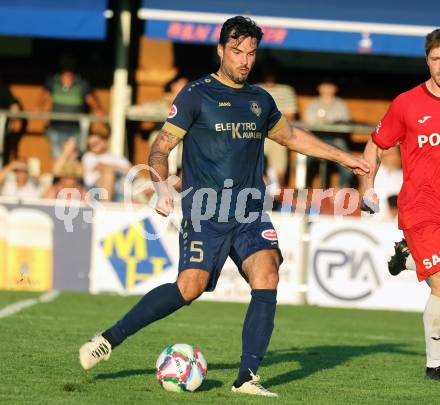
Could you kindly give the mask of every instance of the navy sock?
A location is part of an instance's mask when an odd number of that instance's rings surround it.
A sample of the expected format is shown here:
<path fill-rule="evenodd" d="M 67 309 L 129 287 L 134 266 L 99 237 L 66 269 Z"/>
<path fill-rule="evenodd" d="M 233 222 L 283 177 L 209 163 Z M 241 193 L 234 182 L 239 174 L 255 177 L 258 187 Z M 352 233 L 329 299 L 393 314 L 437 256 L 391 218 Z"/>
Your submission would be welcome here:
<path fill-rule="evenodd" d="M 274 320 L 276 308 L 276 301 L 277 289 L 254 289 L 251 293 L 252 297 L 248 309 L 243 327 L 242 338 L 242 352 L 239 372 L 239 376 L 244 374 L 249 369 L 255 374 L 266 352 L 272 333 L 274 325 Z"/>
<path fill-rule="evenodd" d="M 188 303 L 183 298 L 178 288 L 176 283 L 168 283 L 155 288 L 142 297 L 140 301 L 121 319 L 115 325 L 103 332 L 103 336 L 111 345 L 114 348 L 123 342 L 129 336 L 135 333 L 144 327 L 152 323 L 169 315 Z"/>

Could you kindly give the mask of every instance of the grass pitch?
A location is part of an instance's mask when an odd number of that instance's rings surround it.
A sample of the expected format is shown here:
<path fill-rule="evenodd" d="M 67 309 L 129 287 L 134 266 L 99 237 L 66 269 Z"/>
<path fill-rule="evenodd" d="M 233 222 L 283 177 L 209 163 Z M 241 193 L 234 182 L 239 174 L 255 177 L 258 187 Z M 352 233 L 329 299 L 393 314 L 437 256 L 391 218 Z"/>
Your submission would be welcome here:
<path fill-rule="evenodd" d="M 233 394 L 228 390 L 236 375 L 241 348 L 241 328 L 247 306 L 241 304 L 197 302 L 139 332 L 114 351 L 110 361 L 99 364 L 95 369 L 85 372 L 80 367 L 77 359 L 79 346 L 95 333 L 108 327 L 137 301 L 139 297 L 122 297 L 107 295 L 94 296 L 76 293 L 63 293 L 52 302 L 39 304 L 6 318 L 0 319 L 0 404 L 7 404 L 173 404 L 227 404 L 297 404 L 438 403 L 440 384 L 424 379 L 425 356 L 421 314 L 396 312 L 331 309 L 312 307 L 278 306 L 276 324 L 269 350 L 259 373 L 265 386 L 279 394 L 280 398 L 270 399 Z M 209 362 L 206 382 L 196 392 L 179 394 L 164 391 L 156 381 L 154 373 L 155 361 L 162 349 L 173 343 L 189 343 L 199 346 Z M 39 295 L 26 293 L 0 292 L 0 309 L 10 303 Z"/>

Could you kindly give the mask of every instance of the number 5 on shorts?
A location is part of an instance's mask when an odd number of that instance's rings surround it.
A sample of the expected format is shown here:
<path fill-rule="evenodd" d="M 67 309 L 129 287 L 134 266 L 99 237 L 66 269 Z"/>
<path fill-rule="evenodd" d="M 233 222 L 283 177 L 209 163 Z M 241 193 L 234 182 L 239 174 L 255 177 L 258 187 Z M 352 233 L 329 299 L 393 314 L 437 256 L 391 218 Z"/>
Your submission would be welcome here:
<path fill-rule="evenodd" d="M 190 252 L 194 254 L 190 258 L 190 262 L 194 262 L 199 263 L 203 261 L 204 257 L 204 252 L 202 248 L 201 248 L 203 245 L 203 241 L 192 241 L 190 247 Z"/>

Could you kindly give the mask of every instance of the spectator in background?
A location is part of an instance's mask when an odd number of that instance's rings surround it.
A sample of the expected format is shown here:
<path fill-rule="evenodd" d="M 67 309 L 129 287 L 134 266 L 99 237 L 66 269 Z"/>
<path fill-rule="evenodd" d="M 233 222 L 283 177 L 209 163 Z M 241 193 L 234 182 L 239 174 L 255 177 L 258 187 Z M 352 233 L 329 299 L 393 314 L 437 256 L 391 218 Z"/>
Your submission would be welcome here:
<path fill-rule="evenodd" d="M 184 76 L 178 75 L 164 86 L 164 94 L 160 99 L 148 101 L 138 105 L 131 106 L 129 109 L 130 114 L 138 116 L 144 115 L 150 117 L 152 116 L 157 117 L 158 121 L 149 136 L 149 146 L 151 147 L 157 135 L 162 127 L 163 123 L 167 118 L 171 107 L 175 98 L 180 91 L 188 82 L 188 78 Z M 170 175 L 174 175 L 178 173 L 181 166 L 182 148 L 182 144 L 180 144 L 171 151 L 168 161 Z"/>
<path fill-rule="evenodd" d="M 351 118 L 348 108 L 344 100 L 336 96 L 338 88 L 334 83 L 326 81 L 317 86 L 318 96 L 312 99 L 306 109 L 304 115 L 304 121 L 308 124 L 328 124 L 348 122 Z"/>
<path fill-rule="evenodd" d="M 164 121 L 167 117 L 174 100 L 179 93 L 188 82 L 188 78 L 182 76 L 178 76 L 166 84 L 164 90 L 165 92 L 161 100 L 158 101 L 163 105 L 162 109 L 165 117 Z M 182 159 L 182 151 L 183 145 L 181 142 L 177 147 L 172 150 L 169 156 L 168 162 L 169 168 L 169 175 L 177 175 L 181 167 Z M 162 127 L 162 122 L 150 133 L 149 142 L 150 149 L 159 132 Z"/>
<path fill-rule="evenodd" d="M 344 100 L 336 96 L 338 88 L 333 82 L 325 81 L 317 86 L 318 96 L 312 99 L 306 108 L 303 119 L 306 124 L 317 125 L 344 123 L 351 121 L 351 116 Z M 314 131 L 317 135 L 326 142 L 331 144 L 345 151 L 349 151 L 347 142 L 345 138 L 335 133 L 333 134 Z M 353 178 L 352 172 L 338 165 L 337 169 L 339 173 L 339 188 L 345 187 L 350 184 Z M 309 163 L 316 160 L 308 158 Z"/>
<path fill-rule="evenodd" d="M 77 113 L 84 113 L 87 105 L 93 114 L 101 115 L 105 114 L 97 98 L 93 93 L 88 81 L 75 72 L 76 68 L 76 61 L 70 56 L 66 56 L 61 57 L 60 66 L 60 72 L 52 76 L 47 78 L 40 97 L 34 109 L 38 111 L 42 110 L 49 100 L 52 102 L 52 112 Z M 70 138 L 75 138 L 77 145 L 82 145 L 81 133 L 80 126 L 78 121 L 60 121 L 52 120 L 46 130 L 46 134 L 51 144 L 52 151 L 52 155 L 55 159 L 61 154 L 64 143 Z"/>
<path fill-rule="evenodd" d="M 124 157 L 115 155 L 109 152 L 109 147 L 108 136 L 101 134 L 91 134 L 88 138 L 88 151 L 82 156 L 82 164 L 84 172 L 84 183 L 88 189 L 99 188 L 106 190 L 106 193 L 100 196 L 102 200 L 111 201 L 116 201 L 120 202 L 124 200 L 124 188 L 123 190 L 125 176 L 132 166 L 130 162 Z"/>
<path fill-rule="evenodd" d="M 397 221 L 398 217 L 398 204 L 397 206 L 398 195 L 392 195 L 387 198 L 388 209 L 389 215 L 388 217 L 393 220 Z"/>
<path fill-rule="evenodd" d="M 266 67 L 263 72 L 263 82 L 257 85 L 268 92 L 273 98 L 279 110 L 285 115 L 288 120 L 294 120 L 297 112 L 297 107 L 296 92 L 292 86 L 278 83 L 278 72 L 275 61 L 272 61 L 266 65 Z M 284 185 L 288 166 L 288 150 L 284 147 L 275 142 L 270 139 L 266 138 L 265 142 L 264 151 L 268 164 L 268 172 L 275 171 L 278 177 L 278 181 L 280 185 Z M 292 151 L 292 157 L 296 155 Z"/>
<path fill-rule="evenodd" d="M 21 159 L 19 160 L 13 161 L 5 166 L 0 170 L 0 195 L 6 197 L 13 197 L 21 199 L 32 198 L 40 198 L 40 192 L 36 180 L 29 175 L 28 165 L 25 159 Z"/>
<path fill-rule="evenodd" d="M 10 158 L 17 159 L 18 153 L 18 146 L 21 136 L 22 124 L 22 120 L 18 119 L 8 119 L 6 125 L 5 132 L 5 136 L 3 148 L 3 164 L 7 164 Z M 21 109 L 19 102 L 14 97 L 6 84 L 0 79 L 0 109 L 16 112 Z"/>
<path fill-rule="evenodd" d="M 383 151 L 381 160 L 381 164 L 377 172 L 375 179 L 375 191 L 379 198 L 379 213 L 376 215 L 381 219 L 393 218 L 393 212 L 394 206 L 389 204 L 391 198 L 392 205 L 395 201 L 390 197 L 396 197 L 399 193 L 403 183 L 403 176 L 399 147 L 394 147 Z"/>
<path fill-rule="evenodd" d="M 81 172 L 73 161 L 67 161 L 59 172 L 53 185 L 49 188 L 45 194 L 45 198 L 55 199 L 76 200 L 86 201 L 87 195 L 87 189 L 82 184 L 82 177 Z"/>

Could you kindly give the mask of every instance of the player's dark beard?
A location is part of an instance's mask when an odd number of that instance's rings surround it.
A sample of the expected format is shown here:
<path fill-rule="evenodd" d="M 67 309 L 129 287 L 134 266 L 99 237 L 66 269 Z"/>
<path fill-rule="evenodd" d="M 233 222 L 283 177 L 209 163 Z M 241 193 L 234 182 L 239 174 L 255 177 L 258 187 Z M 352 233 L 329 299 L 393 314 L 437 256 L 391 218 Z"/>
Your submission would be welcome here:
<path fill-rule="evenodd" d="M 242 84 L 246 81 L 247 77 L 239 77 L 235 75 L 234 76 L 234 72 L 223 64 L 220 67 L 220 68 L 225 75 L 236 84 Z"/>

